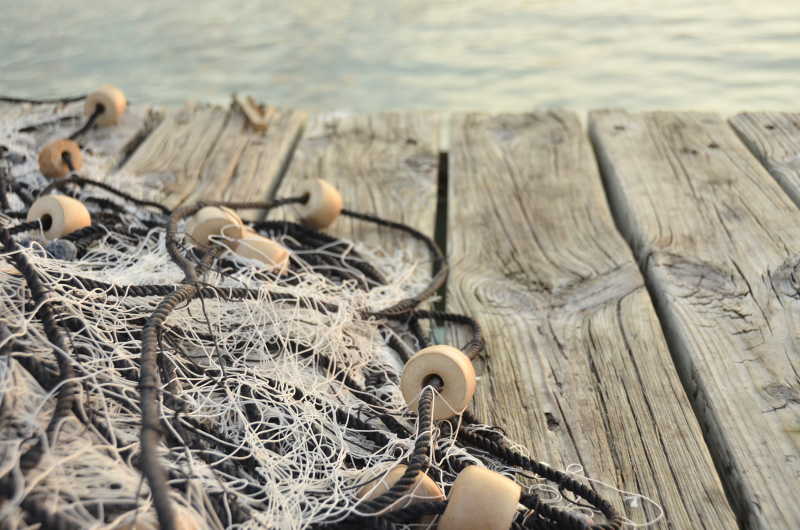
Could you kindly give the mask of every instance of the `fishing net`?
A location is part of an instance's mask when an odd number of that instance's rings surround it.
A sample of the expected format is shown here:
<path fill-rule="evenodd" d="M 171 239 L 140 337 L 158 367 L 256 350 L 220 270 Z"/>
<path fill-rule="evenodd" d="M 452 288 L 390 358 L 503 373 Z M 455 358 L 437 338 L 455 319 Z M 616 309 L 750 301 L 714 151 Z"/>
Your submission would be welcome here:
<path fill-rule="evenodd" d="M 443 282 L 448 268 L 435 242 L 408 226 L 346 209 L 341 214 L 403 233 L 430 257 L 420 260 L 418 252 L 369 248 L 293 222 L 292 205 L 303 205 L 309 196 L 278 199 L 269 203 L 227 205 L 234 209 L 250 208 L 266 218 L 247 227 L 291 251 L 285 273 L 231 251 L 231 239 L 220 233 L 203 247 L 186 234 L 194 214 L 213 202 L 172 210 L 103 184 L 105 167 L 87 154 L 85 168 L 55 182 L 43 178 L 34 162 L 39 147 L 21 136 L 19 123 L 4 123 L 0 132 L 5 149 L 0 166 L 0 523 L 3 528 L 280 528 L 435 528 L 446 509 L 454 481 L 469 466 L 482 466 L 524 484 L 511 524 L 515 528 L 619 528 L 626 520 L 585 481 L 529 458 L 521 447 L 468 412 L 435 422 L 433 418 L 442 380 L 431 377 L 415 396 L 415 408 L 408 405 L 399 386 L 405 362 L 416 352 L 431 345 L 431 325 L 463 327 L 470 339 L 458 348 L 472 358 L 484 349 L 478 324 L 467 316 L 424 310 Z M 49 219 L 24 219 L 36 198 L 59 193 L 79 200 L 91 211 L 92 225 L 51 240 L 42 237 Z M 48 126 L 54 138 L 69 135 L 60 115 Z"/>

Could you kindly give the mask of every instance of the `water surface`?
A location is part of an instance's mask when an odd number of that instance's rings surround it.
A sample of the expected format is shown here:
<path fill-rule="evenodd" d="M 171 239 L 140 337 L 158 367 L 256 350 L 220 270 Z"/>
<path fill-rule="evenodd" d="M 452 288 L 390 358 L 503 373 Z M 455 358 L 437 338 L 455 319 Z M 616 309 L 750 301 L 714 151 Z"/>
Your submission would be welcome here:
<path fill-rule="evenodd" d="M 800 4 L 795 0 L 615 0 L 527 1 L 502 0 L 418 1 L 363 0 L 274 2 L 233 0 L 108 0 L 102 1 L 0 0 L 0 94 L 44 97 L 86 92 L 100 83 L 111 82 L 124 88 L 132 100 L 174 105 L 189 99 L 224 102 L 234 90 L 252 94 L 262 101 L 311 109 L 368 111 L 417 108 L 444 109 L 522 110 L 541 107 L 661 109 L 707 109 L 730 113 L 740 110 L 798 110 L 800 106 Z"/>

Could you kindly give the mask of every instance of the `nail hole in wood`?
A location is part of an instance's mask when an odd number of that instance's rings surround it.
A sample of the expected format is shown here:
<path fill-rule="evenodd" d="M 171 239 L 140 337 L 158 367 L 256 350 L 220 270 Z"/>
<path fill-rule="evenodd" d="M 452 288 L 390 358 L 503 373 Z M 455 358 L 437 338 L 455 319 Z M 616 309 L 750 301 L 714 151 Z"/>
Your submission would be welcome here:
<path fill-rule="evenodd" d="M 550 412 L 545 412 L 545 417 L 547 422 L 547 426 L 548 430 L 553 431 L 560 427 L 560 423 L 556 417 Z"/>

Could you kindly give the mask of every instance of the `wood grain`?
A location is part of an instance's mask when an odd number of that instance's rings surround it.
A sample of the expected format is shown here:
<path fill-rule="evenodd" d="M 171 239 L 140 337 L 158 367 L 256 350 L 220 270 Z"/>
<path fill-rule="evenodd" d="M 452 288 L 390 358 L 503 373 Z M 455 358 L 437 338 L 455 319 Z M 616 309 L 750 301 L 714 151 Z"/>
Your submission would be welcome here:
<path fill-rule="evenodd" d="M 338 188 L 343 197 L 345 208 L 360 212 L 376 214 L 390 220 L 402 222 L 430 235 L 434 233 L 437 190 L 437 174 L 439 119 L 435 114 L 422 112 L 361 115 L 325 114 L 313 116 L 295 152 L 284 181 L 281 186 L 279 196 L 290 196 L 300 181 L 307 178 L 323 178 Z M 419 259 L 428 259 L 427 253 L 421 245 L 414 244 L 408 236 L 393 230 L 355 219 L 340 217 L 328 231 L 333 235 L 394 252 L 400 248 L 414 248 Z"/>
<path fill-rule="evenodd" d="M 455 116 L 451 129 L 448 238 L 452 268 L 448 288 L 447 309 L 474 316 L 484 328 L 487 342 L 486 357 L 476 364 L 481 377 L 474 405 L 478 417 L 501 427 L 536 458 L 563 470 L 570 464 L 581 464 L 589 477 L 655 498 L 665 508 L 665 517 L 655 528 L 735 528 L 735 523 L 700 430 L 675 369 L 642 278 L 627 246 L 614 228 L 590 146 L 575 115 L 566 111 L 508 115 L 467 114 Z M 631 508 L 605 487 L 598 490 L 637 522 L 653 518 L 657 511 Z"/>
<path fill-rule="evenodd" d="M 204 163 L 222 131 L 228 114 L 227 109 L 221 106 L 187 103 L 182 109 L 169 111 L 160 125 L 134 153 L 121 169 L 126 174 L 138 176 L 136 184 L 148 199 L 163 201 L 165 205 L 171 208 L 179 204 L 191 193 L 199 179 Z"/>
<path fill-rule="evenodd" d="M 268 124 L 265 132 L 256 134 L 251 131 L 247 136 L 247 141 L 239 156 L 235 170 L 230 176 L 230 180 L 226 182 L 224 178 L 210 179 L 215 184 L 207 191 L 206 198 L 218 197 L 224 200 L 234 201 L 263 200 L 271 196 L 279 183 L 290 161 L 307 119 L 306 112 L 294 110 L 285 110 L 269 106 L 265 112 Z M 242 218 L 251 220 L 263 217 L 259 211 L 241 211 Z"/>
<path fill-rule="evenodd" d="M 800 113 L 753 112 L 739 114 L 729 120 L 730 124 L 738 134 L 740 138 L 750 150 L 767 169 L 796 204 L 800 205 Z"/>
<path fill-rule="evenodd" d="M 796 278 L 800 245 L 800 213 L 785 193 L 741 143 L 728 125 L 715 114 L 675 113 L 629 114 L 623 111 L 603 111 L 590 114 L 591 131 L 617 221 L 645 271 L 677 365 L 741 524 L 746 528 L 800 528 L 800 508 L 795 497 L 800 478 L 800 361 L 797 342 L 800 313 Z"/>
<path fill-rule="evenodd" d="M 138 149 L 122 168 L 123 172 L 136 177 L 138 185 L 145 189 L 145 195 L 152 200 L 159 200 L 171 208 L 184 203 L 205 199 L 252 200 L 266 200 L 270 190 L 284 168 L 301 131 L 306 116 L 302 112 L 273 109 L 269 115 L 270 125 L 265 133 L 251 128 L 238 106 L 227 107 L 189 103 L 181 109 L 168 113 L 163 122 Z M 245 162 L 240 170 L 240 161 Z"/>

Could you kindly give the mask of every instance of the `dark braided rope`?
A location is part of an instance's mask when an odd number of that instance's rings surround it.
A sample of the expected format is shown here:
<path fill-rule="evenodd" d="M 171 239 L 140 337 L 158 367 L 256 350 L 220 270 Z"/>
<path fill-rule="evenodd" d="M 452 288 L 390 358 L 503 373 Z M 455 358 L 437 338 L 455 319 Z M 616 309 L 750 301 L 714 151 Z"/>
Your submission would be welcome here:
<path fill-rule="evenodd" d="M 158 459 L 157 448 L 161 433 L 160 426 L 160 379 L 158 369 L 159 354 L 157 349 L 159 329 L 171 312 L 181 303 L 190 301 L 198 293 L 197 280 L 198 268 L 181 256 L 174 238 L 174 227 L 181 214 L 173 211 L 168 228 L 166 245 L 174 261 L 178 258 L 183 259 L 186 265 L 185 274 L 186 283 L 164 298 L 145 322 L 142 331 L 140 358 L 141 365 L 139 383 L 142 423 L 140 438 L 143 472 L 150 487 L 160 527 L 165 530 L 176 530 L 176 523 L 170 495 L 170 487 L 167 481 L 167 473 Z M 205 254 L 199 270 L 206 269 L 221 249 L 214 249 Z M 170 230 L 172 230 L 172 242 L 170 238 Z M 173 248 L 170 252 L 170 242 Z"/>
<path fill-rule="evenodd" d="M 115 195 L 135 205 L 139 206 L 156 208 L 164 214 L 169 215 L 171 210 L 159 203 L 136 198 L 129 194 L 107 184 L 73 174 L 65 178 L 55 180 L 42 190 L 40 195 L 45 195 L 49 193 L 53 190 L 62 188 L 70 184 L 75 184 L 82 187 L 87 186 L 99 188 Z M 65 153 L 65 162 L 69 158 L 68 153 Z M 70 160 L 67 164 L 72 165 Z"/>
<path fill-rule="evenodd" d="M 342 255 L 339 259 L 349 266 L 356 268 L 367 278 L 380 285 L 386 284 L 385 278 L 374 266 L 369 263 L 353 248 L 351 244 L 329 235 L 290 221 L 264 221 L 254 224 L 254 228 L 258 230 L 284 232 L 288 235 L 297 239 L 308 245 L 327 248 L 332 252 L 348 250 L 348 255 Z"/>
<path fill-rule="evenodd" d="M 61 239 L 75 243 L 80 242 L 84 244 L 88 244 L 87 241 L 92 242 L 108 234 L 109 232 L 107 228 L 101 225 L 93 224 L 76 230 L 71 233 L 64 236 Z"/>
<path fill-rule="evenodd" d="M 301 204 L 308 199 L 304 197 L 290 197 L 286 198 L 277 198 L 270 201 L 218 201 L 203 200 L 196 204 L 198 210 L 203 207 L 208 206 L 225 207 L 236 210 L 241 209 L 252 209 L 261 210 L 268 212 L 275 208 L 287 205 L 296 204 Z"/>
<path fill-rule="evenodd" d="M 526 513 L 524 511 L 521 515 L 525 522 L 521 524 L 523 528 L 557 528 L 561 530 L 618 530 L 622 524 L 605 523 L 597 524 L 590 523 L 584 518 L 571 512 L 561 509 L 544 502 L 536 494 L 523 494 L 520 499 L 520 503 L 530 510 Z"/>
<path fill-rule="evenodd" d="M 15 211 L 6 211 L 2 213 L 2 215 L 13 219 L 25 219 L 27 216 L 27 212 Z"/>
<path fill-rule="evenodd" d="M 167 473 L 158 459 L 157 448 L 161 434 L 160 425 L 161 415 L 160 396 L 160 379 L 158 369 L 158 333 L 161 326 L 169 315 L 179 304 L 191 300 L 197 292 L 197 270 L 191 262 L 181 255 L 174 237 L 178 220 L 192 209 L 187 208 L 178 210 L 172 213 L 167 231 L 166 247 L 172 258 L 184 271 L 186 284 L 164 297 L 145 323 L 142 332 L 140 359 L 141 366 L 139 387 L 142 422 L 140 440 L 143 472 L 150 488 L 160 527 L 165 530 L 176 530 L 176 522 L 170 495 L 170 487 L 167 482 Z M 207 265 L 214 256 L 214 252 L 209 252 L 203 262 Z"/>
<path fill-rule="evenodd" d="M 75 375 L 72 364 L 66 354 L 69 350 L 67 338 L 57 321 L 57 311 L 49 297 L 51 290 L 44 284 L 36 270 L 14 240 L 8 230 L 0 229 L 0 240 L 13 263 L 25 280 L 31 293 L 32 300 L 39 306 L 39 314 L 47 338 L 55 348 L 54 352 L 59 370 L 59 376 L 64 383 L 59 391 L 54 412 L 46 431 L 51 442 L 56 428 L 61 419 L 67 416 L 79 391 L 78 384 L 73 380 Z"/>
<path fill-rule="evenodd" d="M 0 208 L 4 212 L 8 211 L 10 208 L 7 195 L 9 189 L 8 181 L 9 173 L 7 164 L 4 159 L 4 153 L 0 153 Z"/>
<path fill-rule="evenodd" d="M 423 301 L 435 295 L 438 290 L 444 285 L 448 274 L 448 268 L 445 257 L 439 247 L 430 237 L 415 229 L 402 223 L 391 221 L 369 214 L 355 212 L 344 208 L 341 214 L 351 217 L 402 231 L 410 235 L 414 238 L 424 243 L 432 255 L 434 275 L 427 287 L 417 294 L 387 308 L 380 310 L 381 313 L 390 314 L 406 313 L 417 306 Z"/>
<path fill-rule="evenodd" d="M 34 132 L 42 128 L 65 123 L 69 123 L 80 120 L 81 116 L 79 115 L 67 115 L 48 120 L 46 121 L 33 124 L 23 127 L 18 130 L 19 133 L 29 133 Z"/>
<path fill-rule="evenodd" d="M 98 290 L 103 291 L 108 295 L 120 297 L 143 297 L 168 296 L 180 288 L 181 284 L 156 284 L 134 285 L 111 284 L 85 277 L 73 276 L 66 278 L 62 278 L 59 282 L 82 290 L 91 291 Z M 218 297 L 228 300 L 258 299 L 264 292 L 260 290 L 245 288 L 211 286 L 198 283 L 196 296 L 204 298 L 214 298 Z M 324 314 L 333 313 L 339 310 L 337 305 L 316 300 L 301 299 L 289 293 L 271 292 L 265 293 L 271 301 L 290 301 L 295 302 L 304 308 L 316 310 Z"/>
<path fill-rule="evenodd" d="M 485 349 L 485 342 L 482 336 L 482 331 L 480 326 L 477 321 L 470 317 L 465 315 L 438 311 L 426 310 L 417 310 L 414 314 L 417 318 L 428 319 L 432 319 L 440 321 L 453 323 L 465 326 L 469 328 L 471 332 L 470 340 L 461 348 L 462 352 L 472 360 L 480 354 Z"/>
<path fill-rule="evenodd" d="M 83 126 L 69 136 L 69 140 L 74 140 L 81 136 L 93 126 L 96 122 L 96 121 L 106 110 L 104 105 L 100 103 L 96 104 L 96 105 L 94 110 L 87 120 Z M 74 168 L 70 167 L 70 171 L 74 171 Z M 67 165 L 71 165 L 69 161 Z"/>
<path fill-rule="evenodd" d="M 22 223 L 6 229 L 9 235 L 16 235 L 28 231 L 40 229 L 41 225 L 39 220 L 34 220 L 36 221 L 31 221 Z"/>
<path fill-rule="evenodd" d="M 204 448 L 212 448 L 236 457 L 240 449 L 235 442 L 225 440 L 224 434 L 220 433 L 211 434 L 206 432 L 202 426 L 190 417 L 180 416 L 179 420 L 188 424 L 188 429 L 182 431 L 182 435 L 189 440 L 198 451 L 197 456 L 209 465 L 234 475 L 238 467 L 244 465 L 254 473 L 258 464 L 250 455 L 243 460 L 237 457 L 237 463 L 227 461 L 217 462 L 210 455 L 205 453 Z M 52 391 L 60 382 L 58 375 L 33 357 L 23 356 L 16 359 L 19 364 L 30 373 L 41 387 L 47 391 Z M 125 461 L 133 455 L 133 449 L 117 440 L 111 434 L 109 428 L 96 417 L 91 414 L 84 424 L 93 426 L 103 438 L 118 451 Z M 55 528 L 58 523 L 57 514 L 46 510 L 40 510 L 35 522 L 47 523 L 47 528 Z M 123 409 L 132 414 L 137 413 L 124 398 L 112 393 L 108 396 Z M 164 429 L 170 448 L 180 445 L 169 429 Z M 245 510 L 244 506 L 239 506 L 236 497 L 231 497 L 227 501 L 237 505 L 236 509 L 240 511 Z M 81 416 L 76 404 L 73 409 L 77 417 Z M 170 481 L 180 478 L 170 472 Z M 95 373 L 93 377 L 103 379 L 101 374 Z M 22 506 L 26 509 L 27 497 Z M 163 425 L 167 422 L 166 418 L 162 418 Z M 4 487 L 0 481 L 0 491 Z M 219 440 L 226 441 L 224 446 Z M 133 461 L 134 467 L 140 467 Z M 249 494 L 258 493 L 251 490 Z M 3 327 L 0 323 L 0 333 Z"/>
<path fill-rule="evenodd" d="M 0 101 L 10 103 L 46 104 L 62 104 L 74 102 L 82 100 L 86 98 L 86 95 L 75 96 L 56 98 L 41 98 L 39 99 L 23 98 L 8 96 L 0 96 Z"/>
<path fill-rule="evenodd" d="M 427 314 L 423 312 L 415 311 L 410 309 L 406 311 L 408 319 L 409 326 L 412 326 L 416 327 L 416 323 L 419 318 L 437 318 L 432 314 Z M 467 317 L 462 317 L 468 320 L 460 320 L 460 322 L 458 318 L 451 319 L 452 322 L 458 322 L 470 326 L 470 320 L 472 320 Z M 242 204 L 257 204 L 257 206 L 251 206 L 256 207 L 263 208 L 264 203 L 239 203 Z M 476 323 L 474 329 L 478 331 L 477 335 L 480 340 L 480 332 L 479 328 Z M 268 203 L 268 207 L 274 207 L 275 203 Z M 354 416 L 346 416 L 351 421 L 353 420 Z M 231 204 L 229 203 L 218 203 L 221 205 Z M 444 320 L 439 314 L 440 320 Z M 337 414 L 337 418 L 339 418 L 340 414 Z M 387 222 L 387 223 L 391 225 L 391 222 Z M 454 316 L 459 318 L 459 315 Z M 470 341 L 473 342 L 478 342 L 476 341 Z"/>
<path fill-rule="evenodd" d="M 18 197 L 22 201 L 26 208 L 29 208 L 33 203 L 35 201 L 27 187 L 20 183 L 16 182 L 12 186 L 12 190 Z"/>
<path fill-rule="evenodd" d="M 410 317 L 417 319 L 430 319 L 459 324 L 468 327 L 472 333 L 472 336 L 467 344 L 460 349 L 472 360 L 482 351 L 485 346 L 480 325 L 473 319 L 465 315 L 429 310 L 414 309 L 408 314 L 387 313 L 383 311 L 371 312 L 365 314 L 368 316 L 372 316 L 394 320 Z"/>
<path fill-rule="evenodd" d="M 191 299 L 197 288 L 191 284 L 186 284 L 165 297 L 147 320 L 143 328 L 140 359 L 141 366 L 139 390 L 142 421 L 140 438 L 142 465 L 143 472 L 148 482 L 161 528 L 165 530 L 176 530 L 176 524 L 170 496 L 170 488 L 167 482 L 167 474 L 158 460 L 157 448 L 161 433 L 160 425 L 161 417 L 159 396 L 160 392 L 160 379 L 158 373 L 157 338 L 158 330 L 172 310 L 180 304 Z"/>
<path fill-rule="evenodd" d="M 389 488 L 386 492 L 372 500 L 362 502 L 360 505 L 365 512 L 372 512 L 365 515 L 360 515 L 352 517 L 374 517 L 377 513 L 393 504 L 408 493 L 408 489 L 416 483 L 418 473 L 425 473 L 429 463 L 429 457 L 432 433 L 434 388 L 429 385 L 422 389 L 418 404 L 419 432 L 406 470 L 401 478 Z"/>
<path fill-rule="evenodd" d="M 166 246 L 169 255 L 184 273 L 184 285 L 162 299 L 154 312 L 148 317 L 142 332 L 140 362 L 140 404 L 142 419 L 140 439 L 143 472 L 150 487 L 160 527 L 164 530 L 176 530 L 176 524 L 166 472 L 158 460 L 157 447 L 161 433 L 160 426 L 160 380 L 158 372 L 158 362 L 157 341 L 159 329 L 171 312 L 181 303 L 188 302 L 198 294 L 198 270 L 193 263 L 181 254 L 176 238 L 177 224 L 180 220 L 199 211 L 202 205 L 180 207 L 171 213 L 167 227 Z M 207 268 L 222 249 L 214 249 L 205 255 L 200 269 Z"/>
<path fill-rule="evenodd" d="M 145 404 L 148 400 L 148 393 L 157 390 L 157 381 L 152 381 L 148 378 L 147 374 L 143 373 L 140 387 L 143 412 L 142 441 L 143 462 L 145 469 L 145 473 L 148 477 L 156 502 L 156 508 L 159 515 L 159 520 L 167 524 L 163 526 L 169 527 L 171 520 L 171 514 L 168 513 L 169 508 L 168 502 L 165 510 L 162 503 L 162 508 L 160 511 L 158 499 L 165 496 L 159 495 L 158 486 L 159 480 L 151 480 L 154 476 L 153 470 L 147 471 L 150 463 L 146 457 L 147 451 L 146 432 L 159 431 L 158 427 L 153 427 L 152 422 L 148 421 Z M 155 348 L 150 346 L 148 335 L 148 330 L 157 328 L 160 322 L 164 320 L 172 308 L 184 298 L 179 291 L 174 292 L 165 299 L 150 318 L 144 328 L 142 343 L 142 358 L 143 372 L 147 371 L 146 367 L 149 360 L 146 354 L 148 350 L 155 350 Z M 190 292 L 193 288 L 187 287 L 186 299 L 191 298 Z M 77 234 L 76 240 L 87 234 Z M 192 273 L 187 271 L 187 279 L 191 278 Z M 101 204 L 101 206 L 109 207 L 111 205 L 105 204 Z M 170 229 L 174 224 L 174 215 L 171 224 Z M 158 400 L 152 400 L 157 407 Z M 171 252 L 173 259 L 177 253 Z M 95 234 L 100 233 L 96 229 Z"/>
<path fill-rule="evenodd" d="M 444 313 L 425 312 L 421 312 L 421 316 L 429 318 L 437 318 L 448 321 L 461 323 L 472 327 L 473 331 L 473 338 L 468 344 L 466 348 L 469 353 L 477 354 L 483 348 L 483 341 L 480 335 L 480 329 L 475 321 L 466 316 L 458 315 L 452 315 Z M 573 490 L 580 495 L 580 488 L 582 485 L 570 477 L 564 474 L 560 483 L 563 488 Z M 398 223 L 386 222 L 381 222 L 378 224 L 383 224 L 394 227 L 400 227 L 405 229 L 413 235 L 416 231 Z M 353 217 L 366 218 L 370 220 L 378 219 L 373 216 L 368 216 L 360 214 L 357 214 Z M 399 481 L 395 485 L 398 490 L 402 492 L 404 486 Z M 429 240 L 429 247 L 438 251 L 438 249 L 432 241 Z M 583 492 L 586 496 L 587 494 L 591 500 L 593 492 L 590 489 L 588 492 Z M 426 290 L 416 296 L 420 299 L 425 296 Z M 387 501 L 385 500 L 387 506 L 398 499 L 391 499 Z M 415 314 L 414 319 L 419 318 L 416 314 L 419 312 L 414 311 Z M 567 517 L 564 522 L 573 520 Z M 409 485 L 413 482 L 413 477 L 416 475 L 411 474 L 412 480 Z M 421 234 L 423 241 L 425 241 L 425 236 Z M 381 497 L 385 498 L 388 493 Z M 391 307 L 389 313 L 393 312 Z M 378 511 L 383 508 L 377 508 Z M 488 440 L 492 443 L 495 441 Z"/>
<path fill-rule="evenodd" d="M 418 312 L 415 310 L 410 313 L 408 321 L 408 327 L 415 339 L 416 339 L 420 349 L 426 348 L 429 344 L 429 342 L 422 329 Z"/>
<path fill-rule="evenodd" d="M 77 530 L 83 526 L 71 520 L 62 513 L 54 511 L 49 505 L 32 496 L 25 496 L 20 501 L 20 506 L 24 512 L 24 520 L 30 524 L 41 524 L 42 528 L 72 530 Z M 14 358 L 20 366 L 28 372 L 45 391 L 52 392 L 62 382 L 59 374 L 50 367 L 44 366 L 36 357 L 26 356 Z M 94 415 L 89 415 L 87 424 L 78 407 L 77 402 L 73 402 L 73 413 L 87 425 L 92 424 L 110 445 L 115 445 L 113 436 L 110 436 L 104 424 L 100 423 Z M 0 494 L 7 499 L 11 499 L 14 493 L 14 487 L 12 475 L 0 479 Z M 0 355 L 8 355 L 14 346 L 14 341 L 10 340 L 6 342 Z M 5 325 L 0 322 L 0 340 L 4 340 L 9 337 L 10 333 Z M 125 446 L 121 446 L 117 443 L 115 448 L 123 454 L 132 453 L 131 449 Z M 112 394 L 111 397 L 123 405 L 128 406 L 125 401 Z"/>
<path fill-rule="evenodd" d="M 471 432 L 461 429 L 458 433 L 458 440 L 467 445 L 486 451 L 508 465 L 524 469 L 558 484 L 561 489 L 571 492 L 584 499 L 601 512 L 610 522 L 608 527 L 599 527 L 597 528 L 619 529 L 623 523 L 622 518 L 610 502 L 603 498 L 587 485 L 580 482 L 568 474 L 552 468 L 545 464 L 531 459 L 515 451 L 494 439 L 483 435 L 477 432 Z"/>
<path fill-rule="evenodd" d="M 57 323 L 54 303 L 48 299 L 49 291 L 40 278 L 37 272 L 15 241 L 8 230 L 0 229 L 0 241 L 17 269 L 25 280 L 31 293 L 32 300 L 40 307 L 38 313 L 47 337 L 53 346 L 59 372 L 58 376 L 62 385 L 57 394 L 55 407 L 45 431 L 49 444 L 54 445 L 58 427 L 63 419 L 67 417 L 76 402 L 79 386 L 74 379 L 74 372 L 71 362 L 66 354 L 69 350 L 64 332 Z M 36 444 L 23 453 L 21 460 L 22 473 L 26 473 L 37 466 L 43 454 L 42 440 L 38 439 Z"/>

